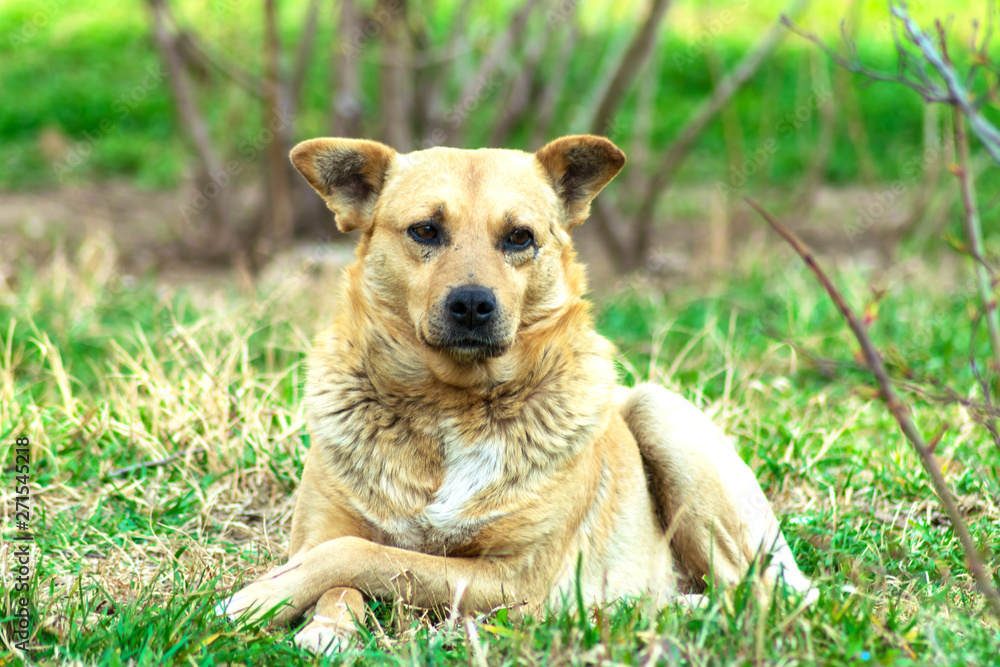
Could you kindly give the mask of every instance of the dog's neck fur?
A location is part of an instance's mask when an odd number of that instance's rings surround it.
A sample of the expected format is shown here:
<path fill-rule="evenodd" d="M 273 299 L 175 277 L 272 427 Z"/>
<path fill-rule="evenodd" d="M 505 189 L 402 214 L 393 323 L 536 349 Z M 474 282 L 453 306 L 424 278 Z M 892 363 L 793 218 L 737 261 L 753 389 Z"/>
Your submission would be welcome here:
<path fill-rule="evenodd" d="M 339 318 L 332 329 L 319 339 L 311 359 L 306 404 L 315 447 L 320 447 L 350 488 L 369 490 L 355 508 L 381 533 L 381 540 L 413 548 L 453 547 L 471 538 L 491 518 L 475 507 L 477 498 L 497 492 L 513 498 L 528 491 L 552 469 L 579 454 L 607 426 L 615 380 L 611 344 L 593 332 L 588 303 L 579 296 L 567 300 L 567 305 L 525 328 L 506 355 L 477 364 L 475 368 L 457 368 L 419 342 L 412 328 L 390 318 L 372 318 L 375 306 L 366 302 L 360 262 L 349 270 L 344 309 L 353 316 Z M 416 517 L 413 508 L 424 508 Z"/>

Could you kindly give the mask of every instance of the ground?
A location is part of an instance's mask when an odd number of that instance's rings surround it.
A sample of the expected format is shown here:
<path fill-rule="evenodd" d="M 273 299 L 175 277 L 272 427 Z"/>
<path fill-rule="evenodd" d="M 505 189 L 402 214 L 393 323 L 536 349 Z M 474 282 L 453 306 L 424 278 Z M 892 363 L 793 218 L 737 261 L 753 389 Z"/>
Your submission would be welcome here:
<path fill-rule="evenodd" d="M 176 261 L 143 269 L 140 254 L 158 257 L 147 226 L 119 222 L 142 214 L 133 209 L 88 222 L 88 209 L 76 204 L 80 225 L 60 245 L 47 230 L 31 236 L 31 219 L 9 213 L 2 258 L 5 281 L 0 288 L 0 432 L 5 465 L 12 464 L 15 437 L 31 438 L 34 664 L 197 664 L 312 663 L 312 658 L 290 645 L 291 632 L 225 622 L 211 611 L 227 590 L 263 572 L 285 555 L 295 484 L 308 446 L 301 404 L 303 364 L 311 336 L 336 312 L 338 273 L 350 247 L 311 244 L 275 263 L 256 284 L 230 272 L 198 270 Z M 623 381 L 652 378 L 684 393 L 730 433 L 773 503 L 799 562 L 822 592 L 814 606 L 782 593 L 763 609 L 742 590 L 713 594 L 707 609 L 650 609 L 639 600 L 519 620 L 501 610 L 468 622 L 373 601 L 368 635 L 348 659 L 363 664 L 597 664 L 989 664 L 1000 646 L 997 621 L 989 615 L 965 568 L 963 554 L 917 460 L 874 392 L 844 325 L 796 256 L 755 220 L 738 212 L 723 257 L 710 255 L 693 220 L 660 229 L 655 262 L 628 276 L 616 275 L 601 260 L 594 236 L 581 236 L 585 259 L 596 266 L 594 302 L 600 330 L 619 345 Z M 854 305 L 870 314 L 871 328 L 925 435 L 947 427 L 936 453 L 976 539 L 986 549 L 1000 542 L 1000 450 L 974 418 L 983 395 L 969 367 L 970 313 L 976 303 L 969 266 L 960 255 L 923 256 L 881 241 L 887 230 L 871 229 L 852 247 L 832 214 L 824 224 L 799 224 Z M 13 480 L 6 476 L 3 507 L 13 508 Z M 982 327 L 975 335 L 981 359 L 988 349 Z M 873 288 L 888 290 L 876 309 Z M 45 211 L 44 205 L 28 202 L 24 210 Z"/>

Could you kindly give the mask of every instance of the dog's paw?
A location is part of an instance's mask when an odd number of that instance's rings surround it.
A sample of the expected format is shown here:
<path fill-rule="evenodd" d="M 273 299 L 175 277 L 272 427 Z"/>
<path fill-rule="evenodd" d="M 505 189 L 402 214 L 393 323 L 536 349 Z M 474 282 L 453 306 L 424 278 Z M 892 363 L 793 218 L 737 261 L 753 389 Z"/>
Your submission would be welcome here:
<path fill-rule="evenodd" d="M 324 654 L 332 656 L 352 647 L 355 640 L 355 630 L 351 627 L 338 626 L 333 620 L 317 615 L 301 630 L 294 637 L 295 644 L 299 647 L 318 655 Z"/>
<path fill-rule="evenodd" d="M 276 624 L 289 621 L 296 615 L 296 611 L 289 601 L 289 596 L 286 592 L 278 591 L 268 581 L 258 581 L 247 586 L 232 596 L 216 605 L 215 610 L 216 615 L 228 617 L 230 621 L 244 620 L 249 621 L 259 620 L 270 612 L 275 611 L 270 622 Z"/>

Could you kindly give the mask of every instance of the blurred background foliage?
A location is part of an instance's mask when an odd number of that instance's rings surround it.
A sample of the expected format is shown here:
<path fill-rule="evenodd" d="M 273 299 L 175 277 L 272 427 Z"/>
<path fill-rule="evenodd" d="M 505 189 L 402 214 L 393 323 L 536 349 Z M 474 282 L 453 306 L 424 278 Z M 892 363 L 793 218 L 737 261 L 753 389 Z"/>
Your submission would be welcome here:
<path fill-rule="evenodd" d="M 328 215 L 285 165 L 293 222 L 275 222 L 286 215 L 275 201 L 276 168 L 266 166 L 272 140 L 264 130 L 273 116 L 291 119 L 273 140 L 284 154 L 293 142 L 350 128 L 352 134 L 384 140 L 403 151 L 442 143 L 470 148 L 495 145 L 530 150 L 561 134 L 592 131 L 593 114 L 653 2 L 468 2 L 463 0 L 350 2 L 354 19 L 345 19 L 344 3 L 299 0 L 280 3 L 104 0 L 88 3 L 30 0 L 5 0 L 0 11 L 0 149 L 0 191 L 42 191 L 97 182 L 126 181 L 139 191 L 184 190 L 173 218 L 191 217 L 181 209 L 204 191 L 211 177 L 177 112 L 176 95 L 152 28 L 156 7 L 165 13 L 167 28 L 219 164 L 236 163 L 239 171 L 222 190 L 251 189 L 250 210 L 224 222 L 252 240 L 245 248 L 254 269 L 293 236 L 321 237 L 329 232 Z M 919 95 L 894 83 L 872 83 L 835 67 L 808 41 L 789 33 L 695 140 L 675 181 L 688 186 L 738 184 L 738 192 L 801 190 L 804 175 L 815 174 L 811 188 L 862 186 L 872 191 L 896 180 L 924 188 L 925 170 L 912 168 L 949 130 L 935 107 L 924 107 Z M 640 177 L 657 172 L 659 159 L 723 78 L 753 48 L 787 6 L 779 1 L 670 2 L 647 59 L 617 101 L 604 132 L 630 154 L 629 181 L 611 203 L 621 219 L 641 196 Z M 887 4 L 879 0 L 844 2 L 817 0 L 806 7 L 797 22 L 843 51 L 842 31 L 851 35 L 859 61 L 891 73 L 898 65 Z M 966 45 L 985 9 L 979 0 L 948 2 L 950 40 Z M 750 174 L 739 174 L 739 165 L 774 139 L 778 147 Z M 910 3 L 912 15 L 928 23 L 945 9 L 932 2 Z M 257 241 L 272 224 L 292 229 L 262 247 Z M 994 168 L 981 175 L 980 189 L 995 192 L 999 183 Z M 708 204 L 702 196 L 682 212 L 705 218 Z M 996 217 L 997 198 L 983 197 L 983 219 Z M 638 268 L 645 257 L 618 258 L 618 268 Z M 209 260 L 238 255 L 229 243 Z M 279 96 L 269 100 L 272 61 Z M 195 211 L 209 216 L 220 197 Z M 961 65 L 969 50 L 956 48 L 952 56 Z M 671 216 L 658 198 L 657 219 Z M 829 91 L 822 104 L 814 102 L 816 91 Z M 997 108 L 987 105 L 984 114 L 997 119 Z"/>
<path fill-rule="evenodd" d="M 76 180 L 126 178 L 143 188 L 174 187 L 183 180 L 190 150 L 173 114 L 170 88 L 163 81 L 140 97 L 132 92 L 161 61 L 150 31 L 150 9 L 135 0 L 98 0 L 88 3 L 29 0 L 6 0 L 0 6 L 0 75 L 0 188 L 51 187 L 60 182 L 39 142 L 48 133 L 74 143 L 97 133 L 103 119 L 112 119 L 116 127 L 94 147 L 93 156 L 67 177 Z M 648 73 L 627 95 L 614 132 L 625 145 L 641 123 L 637 117 L 640 89 L 651 89 L 649 146 L 653 149 L 667 145 L 691 112 L 714 88 L 712 66 L 724 68 L 738 60 L 786 6 L 778 1 L 717 0 L 713 2 L 678 2 L 670 9 Z M 630 40 L 646 2 L 582 2 L 577 13 L 580 35 L 565 75 L 565 89 L 548 137 L 586 130 L 586 109 L 594 105 L 594 84 Z M 791 35 L 736 98 L 730 110 L 738 118 L 746 145 L 755 146 L 773 132 L 774 121 L 794 108 L 812 82 L 808 72 L 813 46 Z M 900 178 L 902 163 L 922 150 L 924 119 L 920 96 L 889 84 L 855 87 L 858 111 L 866 133 L 877 179 Z M 240 0 L 185 1 L 173 3 L 181 26 L 198 33 L 212 48 L 258 73 L 263 69 L 264 33 L 261 4 Z M 839 40 L 841 19 L 848 18 L 863 61 L 887 71 L 894 71 L 896 54 L 888 27 L 886 3 L 879 0 L 851 3 L 826 0 L 811 3 L 802 23 L 829 40 Z M 333 82 L 331 57 L 338 47 L 336 6 L 324 2 L 295 129 L 297 140 L 330 134 Z M 203 72 L 208 79 L 199 92 L 212 134 L 236 156 L 241 139 L 255 136 L 262 125 L 262 106 L 248 93 L 216 73 Z M 462 76 L 473 73 L 499 32 L 521 5 L 499 0 L 473 5 L 454 64 L 456 96 Z M 507 85 L 519 74 L 518 54 L 500 67 L 499 88 L 470 111 L 462 147 L 485 147 Z M 367 38 L 360 54 L 363 136 L 379 136 L 379 95 L 380 41 Z M 445 0 L 426 7 L 417 2 L 407 16 L 428 37 L 431 52 L 456 38 L 451 29 L 460 8 L 457 0 Z M 683 179 L 708 179 L 727 170 L 723 122 L 715 122 L 703 137 Z M 799 150 L 782 151 L 754 181 L 788 186 L 808 165 L 816 127 L 799 137 Z M 825 176 L 831 183 L 847 183 L 862 177 L 845 114 L 840 119 Z M 556 85 L 548 80 L 561 40 L 546 37 L 551 27 L 541 7 L 525 28 L 524 42 L 543 41 L 538 86 Z M 280 3 L 278 25 L 289 61 L 301 35 L 308 2 L 298 0 Z M 947 3 L 957 36 L 968 35 L 972 18 L 981 18 L 981 1 L 961 0 Z M 534 150 L 530 115 L 510 133 L 507 147 Z M 934 2 L 910 3 L 915 17 L 936 17 Z"/>

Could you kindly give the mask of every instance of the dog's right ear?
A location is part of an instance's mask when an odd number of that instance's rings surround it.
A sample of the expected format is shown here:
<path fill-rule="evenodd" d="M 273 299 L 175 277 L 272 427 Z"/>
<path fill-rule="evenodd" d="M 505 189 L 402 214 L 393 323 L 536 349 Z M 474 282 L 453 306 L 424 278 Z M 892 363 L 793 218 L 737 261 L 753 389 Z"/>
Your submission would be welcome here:
<path fill-rule="evenodd" d="M 376 202 L 385 182 L 385 176 L 396 155 L 395 150 L 383 144 L 367 140 L 328 138 L 318 138 L 299 143 L 290 153 L 291 162 L 307 181 L 324 199 L 327 205 L 335 214 L 335 220 L 339 231 L 348 232 L 357 229 L 365 230 L 371 225 Z"/>
<path fill-rule="evenodd" d="M 624 153 L 608 139 L 592 135 L 570 135 L 551 141 L 536 152 L 535 157 L 547 173 L 554 189 L 562 202 L 565 213 L 565 226 L 570 229 L 584 222 L 589 214 L 591 202 L 597 195 L 621 170 L 626 160 Z"/>

